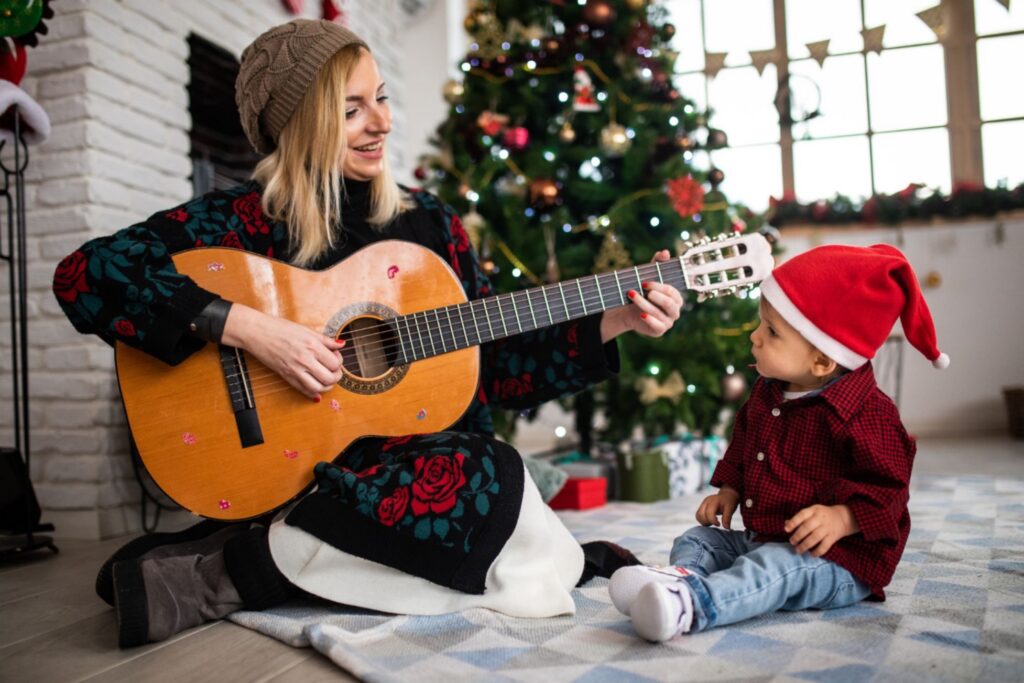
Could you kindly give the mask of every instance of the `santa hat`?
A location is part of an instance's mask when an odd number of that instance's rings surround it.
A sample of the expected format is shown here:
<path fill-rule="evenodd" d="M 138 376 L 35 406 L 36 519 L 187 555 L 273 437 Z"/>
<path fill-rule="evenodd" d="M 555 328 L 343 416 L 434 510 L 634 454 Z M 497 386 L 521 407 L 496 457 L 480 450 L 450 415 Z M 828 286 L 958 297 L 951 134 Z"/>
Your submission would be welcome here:
<path fill-rule="evenodd" d="M 868 247 L 837 245 L 820 246 L 803 253 L 778 266 L 761 285 L 762 294 L 778 313 L 808 341 L 843 367 L 853 370 L 870 360 L 888 337 L 896 321 L 900 318 L 906 339 L 939 369 L 949 366 L 949 357 L 938 350 L 933 320 L 914 273 L 905 256 L 897 249 L 889 245 L 879 244 Z"/>

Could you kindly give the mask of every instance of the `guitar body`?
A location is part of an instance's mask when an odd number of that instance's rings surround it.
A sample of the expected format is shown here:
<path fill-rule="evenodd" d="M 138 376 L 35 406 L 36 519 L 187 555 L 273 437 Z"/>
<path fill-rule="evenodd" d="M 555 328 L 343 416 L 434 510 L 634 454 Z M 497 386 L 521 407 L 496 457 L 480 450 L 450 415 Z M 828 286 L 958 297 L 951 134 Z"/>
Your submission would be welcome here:
<path fill-rule="evenodd" d="M 315 404 L 250 355 L 211 343 L 173 368 L 130 346 L 116 344 L 118 379 L 131 431 L 147 471 L 166 494 L 183 507 L 205 517 L 229 520 L 248 519 L 285 504 L 311 486 L 313 465 L 331 459 L 361 436 L 393 436 L 441 431 L 456 422 L 468 408 L 478 387 L 480 351 L 473 346 L 402 365 L 391 353 L 395 340 L 373 334 L 387 318 L 467 301 L 460 282 L 448 265 L 433 252 L 413 243 L 389 240 L 372 244 L 326 271 L 314 272 L 235 249 L 209 248 L 184 251 L 173 257 L 178 271 L 226 299 L 278 316 L 331 336 L 352 339 L 345 349 L 359 366 L 351 372 L 346 361 L 346 377 Z M 237 419 L 237 397 L 242 394 L 252 403 L 262 442 L 245 445 Z M 224 368 L 225 354 L 243 364 L 244 378 Z"/>

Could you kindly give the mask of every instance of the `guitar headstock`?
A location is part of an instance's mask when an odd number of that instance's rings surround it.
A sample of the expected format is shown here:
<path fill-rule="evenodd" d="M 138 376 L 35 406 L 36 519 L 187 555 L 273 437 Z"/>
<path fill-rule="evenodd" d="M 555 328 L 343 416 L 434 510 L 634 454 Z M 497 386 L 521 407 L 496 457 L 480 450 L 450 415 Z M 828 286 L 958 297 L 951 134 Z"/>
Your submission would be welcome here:
<path fill-rule="evenodd" d="M 699 301 L 735 293 L 742 288 L 750 287 L 760 282 L 770 274 L 774 265 L 770 245 L 764 236 L 756 234 L 728 235 L 722 234 L 714 238 L 705 238 L 695 243 L 687 243 L 688 249 L 679 258 L 684 274 L 686 287 L 697 292 Z"/>

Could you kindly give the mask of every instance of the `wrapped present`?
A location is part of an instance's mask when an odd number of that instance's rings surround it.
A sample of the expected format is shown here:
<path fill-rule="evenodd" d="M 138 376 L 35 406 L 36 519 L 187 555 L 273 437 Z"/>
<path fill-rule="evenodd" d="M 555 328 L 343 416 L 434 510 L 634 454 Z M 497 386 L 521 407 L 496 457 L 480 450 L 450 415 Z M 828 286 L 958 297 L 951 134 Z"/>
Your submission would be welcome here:
<path fill-rule="evenodd" d="M 618 497 L 616 492 L 617 478 L 616 469 L 613 462 L 589 458 L 562 463 L 557 463 L 557 467 L 564 471 L 572 478 L 603 478 L 607 481 L 606 500 L 613 500 Z"/>
<path fill-rule="evenodd" d="M 662 449 L 644 451 L 632 451 L 618 454 L 619 496 L 622 500 L 641 502 L 652 502 L 669 498 L 669 476 L 668 457 Z"/>
<path fill-rule="evenodd" d="M 670 497 L 675 498 L 699 492 L 708 485 L 715 467 L 726 450 L 727 440 L 717 436 L 710 436 L 702 438 L 689 435 L 684 435 L 675 439 L 658 444 L 657 449 L 664 453 L 668 461 Z"/>
<path fill-rule="evenodd" d="M 607 481 L 604 477 L 581 478 L 570 477 L 562 488 L 551 500 L 549 504 L 552 509 L 566 509 L 583 510 L 602 506 L 606 504 Z"/>

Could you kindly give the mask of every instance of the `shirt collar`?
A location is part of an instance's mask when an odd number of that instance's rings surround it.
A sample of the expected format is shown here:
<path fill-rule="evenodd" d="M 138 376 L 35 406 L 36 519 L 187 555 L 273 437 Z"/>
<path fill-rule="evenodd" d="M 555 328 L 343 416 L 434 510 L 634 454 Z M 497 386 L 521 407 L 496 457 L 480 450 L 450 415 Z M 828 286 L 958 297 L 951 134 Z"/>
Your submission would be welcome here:
<path fill-rule="evenodd" d="M 863 403 L 866 398 L 877 386 L 873 370 L 872 363 L 868 362 L 856 370 L 847 373 L 825 386 L 820 392 L 793 401 L 812 400 L 817 397 L 829 404 L 845 422 Z M 776 404 L 783 400 L 782 383 L 775 380 L 766 380 L 767 387 L 771 394 L 771 398 Z"/>

